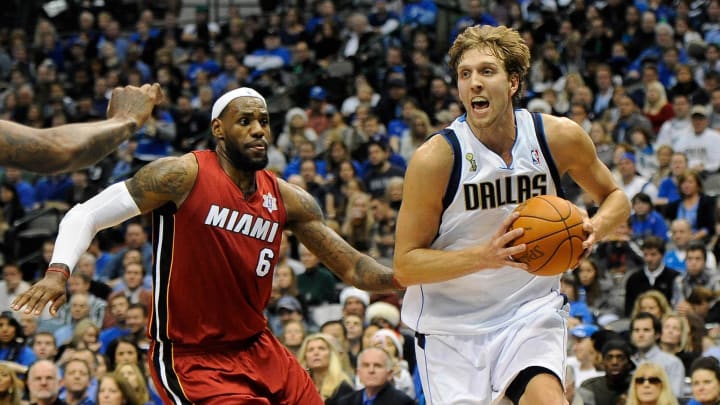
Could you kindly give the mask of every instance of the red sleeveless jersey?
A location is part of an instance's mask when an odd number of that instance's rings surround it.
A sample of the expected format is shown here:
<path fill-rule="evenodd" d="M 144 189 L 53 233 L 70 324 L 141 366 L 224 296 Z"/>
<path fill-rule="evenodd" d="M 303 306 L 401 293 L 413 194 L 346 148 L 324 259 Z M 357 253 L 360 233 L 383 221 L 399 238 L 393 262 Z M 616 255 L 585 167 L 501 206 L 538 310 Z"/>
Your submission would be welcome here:
<path fill-rule="evenodd" d="M 220 167 L 216 153 L 212 151 L 195 151 L 198 164 L 197 178 L 189 195 L 177 210 L 171 203 L 153 212 L 153 262 L 154 303 L 148 332 L 154 341 L 182 344 L 205 344 L 237 342 L 258 334 L 267 326 L 263 311 L 270 297 L 274 269 L 276 264 L 286 217 L 276 178 L 270 171 L 262 170 L 256 172 L 257 191 L 247 200 L 243 193 Z"/>

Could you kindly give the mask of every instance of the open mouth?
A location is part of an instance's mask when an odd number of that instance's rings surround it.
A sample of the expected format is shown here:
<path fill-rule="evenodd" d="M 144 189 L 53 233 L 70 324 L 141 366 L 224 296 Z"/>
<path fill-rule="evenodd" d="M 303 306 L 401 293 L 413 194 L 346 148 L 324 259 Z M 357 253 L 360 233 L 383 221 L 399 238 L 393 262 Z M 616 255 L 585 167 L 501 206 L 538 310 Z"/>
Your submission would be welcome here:
<path fill-rule="evenodd" d="M 472 99 L 471 104 L 473 110 L 477 111 L 487 109 L 489 106 L 489 101 L 483 98 L 482 98 L 477 97 Z"/>

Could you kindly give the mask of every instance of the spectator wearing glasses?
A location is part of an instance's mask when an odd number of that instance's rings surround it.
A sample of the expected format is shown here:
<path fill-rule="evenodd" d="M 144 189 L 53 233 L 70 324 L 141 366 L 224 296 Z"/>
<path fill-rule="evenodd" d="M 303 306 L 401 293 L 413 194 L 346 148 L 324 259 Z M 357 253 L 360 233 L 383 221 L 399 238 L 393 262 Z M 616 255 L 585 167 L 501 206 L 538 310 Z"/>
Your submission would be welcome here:
<path fill-rule="evenodd" d="M 646 362 L 638 366 L 634 374 L 627 397 L 626 405 L 677 405 L 678 401 L 673 394 L 667 375 L 660 365 L 650 362 Z"/>

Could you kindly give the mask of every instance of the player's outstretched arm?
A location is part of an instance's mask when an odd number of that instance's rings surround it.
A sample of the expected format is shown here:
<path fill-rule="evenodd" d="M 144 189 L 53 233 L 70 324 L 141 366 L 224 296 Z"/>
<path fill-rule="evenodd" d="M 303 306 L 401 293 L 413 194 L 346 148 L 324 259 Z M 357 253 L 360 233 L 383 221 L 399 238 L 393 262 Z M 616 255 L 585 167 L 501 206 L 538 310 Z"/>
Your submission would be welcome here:
<path fill-rule="evenodd" d="M 437 234 L 443 210 L 443 195 L 448 185 L 450 178 L 453 161 L 453 153 L 447 141 L 442 136 L 435 136 L 418 148 L 410 162 L 405 178 L 403 193 L 403 200 L 397 220 L 394 265 L 396 276 L 403 285 L 440 282 L 460 277 L 485 268 L 494 268 L 509 266 L 526 269 L 526 265 L 509 259 L 511 255 L 521 253 L 526 249 L 524 244 L 508 248 L 508 243 L 522 235 L 523 229 L 507 231 L 515 216 L 510 216 L 504 220 L 495 233 L 486 241 L 471 248 L 455 251 L 445 251 L 430 248 Z"/>
<path fill-rule="evenodd" d="M 12 304 L 14 311 L 24 308 L 27 313 L 35 312 L 38 316 L 48 302 L 52 302 L 50 313 L 54 316 L 59 308 L 66 302 L 65 288 L 66 282 L 80 255 L 84 253 L 95 235 L 101 230 L 121 223 L 133 217 L 160 207 L 169 202 L 179 205 L 186 197 L 193 185 L 197 174 L 197 162 L 192 154 L 182 156 L 160 159 L 145 166 L 133 177 L 125 182 L 114 184 L 84 203 L 74 206 L 64 217 L 60 225 L 59 231 L 50 265 L 44 277 L 25 292 L 16 297 Z"/>
<path fill-rule="evenodd" d="M 322 211 L 313 197 L 304 190 L 280 180 L 280 189 L 287 212 L 288 222 L 288 227 L 308 249 L 316 255 L 320 260 L 344 282 L 361 289 L 371 291 L 390 290 L 400 288 L 394 278 L 393 270 L 379 263 L 371 257 L 361 253 L 354 248 L 333 230 L 324 224 Z"/>
<path fill-rule="evenodd" d="M 89 166 L 99 161 L 115 149 L 118 145 L 132 136 L 144 123 L 150 115 L 154 106 L 162 100 L 163 96 L 158 84 L 151 85 L 147 84 L 140 87 L 129 86 L 114 89 L 108 108 L 106 120 L 88 123 L 71 124 L 45 129 L 32 128 L 8 121 L 0 120 L 0 165 L 15 167 L 30 171 L 47 174 L 70 171 Z"/>
<path fill-rule="evenodd" d="M 571 120 L 543 114 L 543 120 L 551 153 L 561 175 L 567 173 L 583 189 L 588 192 L 599 205 L 599 209 L 595 215 L 589 219 L 585 230 L 590 234 L 583 244 L 584 249 L 589 249 L 595 242 L 601 240 L 629 217 L 630 211 L 630 205 L 628 197 L 614 180 L 608 168 L 597 156 L 596 150 L 590 138 L 580 126 Z"/>

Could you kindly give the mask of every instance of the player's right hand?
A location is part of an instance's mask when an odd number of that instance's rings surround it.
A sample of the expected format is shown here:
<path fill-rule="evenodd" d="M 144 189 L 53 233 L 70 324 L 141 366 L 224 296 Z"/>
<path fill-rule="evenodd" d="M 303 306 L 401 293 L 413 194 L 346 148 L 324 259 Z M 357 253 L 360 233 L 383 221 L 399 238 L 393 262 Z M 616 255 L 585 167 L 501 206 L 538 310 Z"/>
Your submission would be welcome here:
<path fill-rule="evenodd" d="M 508 266 L 526 270 L 528 269 L 528 264 L 517 262 L 511 256 L 523 253 L 526 249 L 526 245 L 522 244 L 515 246 L 508 246 L 511 242 L 524 234 L 524 229 L 519 228 L 508 231 L 511 225 L 519 216 L 519 212 L 512 212 L 509 216 L 505 218 L 494 235 L 490 239 L 487 244 L 481 247 L 484 251 L 481 254 L 484 268 L 498 268 Z"/>
<path fill-rule="evenodd" d="M 107 118 L 111 118 L 130 119 L 135 121 L 138 129 L 142 126 L 152 113 L 154 106 L 159 104 L 163 100 L 164 96 L 159 84 L 155 82 L 153 85 L 145 84 L 141 87 L 132 86 L 118 87 L 113 90 L 107 109 Z"/>
<path fill-rule="evenodd" d="M 40 315 L 46 304 L 50 301 L 52 302 L 49 310 L 51 315 L 55 316 L 58 310 L 66 301 L 66 278 L 62 275 L 57 273 L 47 272 L 44 277 L 25 292 L 17 296 L 12 302 L 11 307 L 13 310 L 18 311 L 25 307 L 25 312 L 29 314 L 34 312 L 35 316 Z"/>

